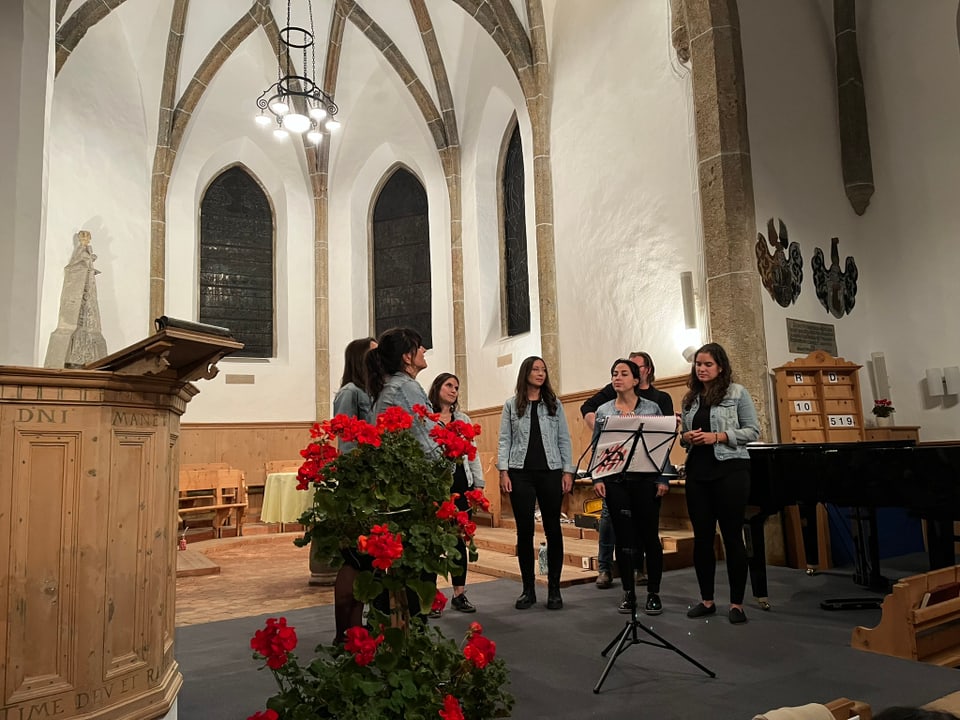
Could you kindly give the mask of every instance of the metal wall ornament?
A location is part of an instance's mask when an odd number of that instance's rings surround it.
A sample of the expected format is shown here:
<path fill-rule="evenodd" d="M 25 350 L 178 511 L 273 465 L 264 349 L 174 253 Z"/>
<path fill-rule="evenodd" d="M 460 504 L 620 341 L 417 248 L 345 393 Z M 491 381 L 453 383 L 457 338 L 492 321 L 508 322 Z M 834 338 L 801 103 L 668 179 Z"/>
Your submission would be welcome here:
<path fill-rule="evenodd" d="M 845 269 L 841 271 L 838 247 L 839 239 L 835 237 L 831 239 L 831 266 L 826 268 L 823 250 L 817 247 L 811 260 L 816 294 L 822 306 L 836 318 L 841 318 L 852 311 L 855 304 L 857 289 L 858 270 L 854 259 L 849 256 L 845 259 Z"/>
<path fill-rule="evenodd" d="M 767 223 L 767 240 L 760 232 L 755 247 L 758 270 L 764 287 L 779 305 L 786 308 L 795 302 L 800 295 L 803 276 L 803 261 L 798 242 L 788 243 L 788 231 L 782 220 L 778 220 L 779 226 L 779 234 L 775 227 L 773 217 Z M 774 248 L 773 253 L 768 253 L 767 243 Z"/>

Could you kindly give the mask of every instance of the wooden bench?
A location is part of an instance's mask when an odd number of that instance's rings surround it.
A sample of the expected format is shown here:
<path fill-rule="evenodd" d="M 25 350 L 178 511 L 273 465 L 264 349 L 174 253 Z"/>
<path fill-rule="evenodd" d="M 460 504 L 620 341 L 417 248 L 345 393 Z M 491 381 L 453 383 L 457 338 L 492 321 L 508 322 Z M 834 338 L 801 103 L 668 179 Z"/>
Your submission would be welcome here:
<path fill-rule="evenodd" d="M 213 527 L 218 537 L 222 537 L 223 527 L 234 526 L 238 536 L 242 535 L 243 518 L 248 504 L 247 491 L 242 471 L 225 467 L 218 463 L 199 469 L 195 466 L 182 466 L 179 475 L 179 499 L 178 516 L 184 521 L 190 515 L 211 515 L 213 519 Z"/>
<path fill-rule="evenodd" d="M 883 600 L 881 621 L 876 628 L 857 627 L 853 630 L 851 646 L 858 649 L 949 667 L 960 666 L 960 596 L 920 607 L 926 593 L 952 583 L 960 582 L 960 566 L 953 566 L 902 579 L 894 585 L 891 593 Z"/>
<path fill-rule="evenodd" d="M 785 717 L 794 720 L 801 718 L 808 718 L 812 720 L 850 720 L 854 718 L 861 720 L 872 720 L 872 712 L 869 704 L 844 698 L 840 698 L 821 705 L 816 703 L 803 706 L 779 708 L 760 715 L 754 716 L 754 720 L 780 720 Z"/>

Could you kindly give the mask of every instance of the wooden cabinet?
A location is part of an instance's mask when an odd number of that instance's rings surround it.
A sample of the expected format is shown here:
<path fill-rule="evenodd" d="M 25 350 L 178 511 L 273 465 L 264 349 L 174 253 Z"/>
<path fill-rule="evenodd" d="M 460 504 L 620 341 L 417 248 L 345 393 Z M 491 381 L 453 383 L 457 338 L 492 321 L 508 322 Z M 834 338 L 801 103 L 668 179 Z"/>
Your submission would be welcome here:
<path fill-rule="evenodd" d="M 919 432 L 920 426 L 888 426 L 886 427 L 879 427 L 867 428 L 865 431 L 865 439 L 869 441 L 910 440 L 915 442 L 919 442 Z"/>
<path fill-rule="evenodd" d="M 806 357 L 775 368 L 775 384 L 780 442 L 785 443 L 835 442 L 854 442 L 864 440 L 863 410 L 860 397 L 859 370 L 862 366 L 834 357 L 823 351 L 814 351 Z"/>

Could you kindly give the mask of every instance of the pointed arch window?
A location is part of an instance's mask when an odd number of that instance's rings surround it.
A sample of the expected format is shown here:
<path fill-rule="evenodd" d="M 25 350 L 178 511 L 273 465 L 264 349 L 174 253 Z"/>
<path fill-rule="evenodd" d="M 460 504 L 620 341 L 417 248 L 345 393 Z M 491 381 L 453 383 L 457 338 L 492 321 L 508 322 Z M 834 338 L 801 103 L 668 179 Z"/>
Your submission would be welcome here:
<path fill-rule="evenodd" d="M 244 343 L 244 349 L 234 354 L 242 357 L 269 358 L 274 356 L 274 265 L 273 214 L 269 200 L 257 181 L 243 167 L 235 166 L 226 170 L 211 182 L 202 199 L 200 211 L 199 322 L 228 327 L 235 337 Z"/>
<path fill-rule="evenodd" d="M 503 330 L 508 337 L 531 331 L 525 204 L 525 182 L 522 147 L 519 126 L 515 124 L 509 141 L 506 146 L 502 166 L 501 188 L 502 194 L 502 289 L 501 293 L 503 313 Z"/>
<path fill-rule="evenodd" d="M 404 168 L 397 168 L 380 190 L 373 209 L 373 261 L 374 323 L 377 335 L 392 327 L 410 327 L 422 335 L 425 348 L 432 348 L 432 328 L 430 251 L 427 194 L 419 179 Z"/>

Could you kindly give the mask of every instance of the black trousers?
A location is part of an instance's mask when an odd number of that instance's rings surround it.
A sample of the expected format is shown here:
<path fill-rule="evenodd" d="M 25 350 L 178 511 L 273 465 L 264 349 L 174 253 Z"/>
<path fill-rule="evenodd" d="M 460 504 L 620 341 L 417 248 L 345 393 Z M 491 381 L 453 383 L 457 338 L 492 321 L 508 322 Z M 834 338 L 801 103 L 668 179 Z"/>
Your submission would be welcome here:
<path fill-rule="evenodd" d="M 657 495 L 657 483 L 651 479 L 644 478 L 605 483 L 606 499 L 616 539 L 616 552 L 622 586 L 625 591 L 633 591 L 635 586 L 634 570 L 638 565 L 637 548 L 646 553 L 648 580 L 648 593 L 659 593 L 663 569 L 663 550 L 659 535 L 659 519 L 661 500 Z"/>
<path fill-rule="evenodd" d="M 714 538 L 718 523 L 724 545 L 731 604 L 739 604 L 743 602 L 747 577 L 747 556 L 743 540 L 742 530 L 750 486 L 749 469 L 725 473 L 708 480 L 698 480 L 696 476 L 687 476 L 685 489 L 688 512 L 694 531 L 694 564 L 702 600 L 714 600 L 716 561 L 714 550 Z"/>
<path fill-rule="evenodd" d="M 455 472 L 451 489 L 451 493 L 456 493 L 460 495 L 454 502 L 459 511 L 466 511 L 472 516 L 469 507 L 469 502 L 464 494 L 470 489 L 462 465 L 458 465 Z M 458 539 L 457 547 L 460 557 L 457 563 L 459 569 L 457 574 L 451 577 L 451 584 L 455 587 L 465 587 L 468 561 L 466 543 L 462 537 Z"/>
<path fill-rule="evenodd" d="M 561 569 L 563 562 L 563 540 L 560 522 L 562 495 L 562 470 L 529 471 L 509 469 L 512 486 L 510 497 L 517 529 L 517 550 L 518 562 L 524 590 L 535 589 L 534 558 L 534 519 L 535 505 L 539 504 L 542 522 L 547 541 L 548 571 L 548 584 L 552 587 L 559 587 Z"/>

